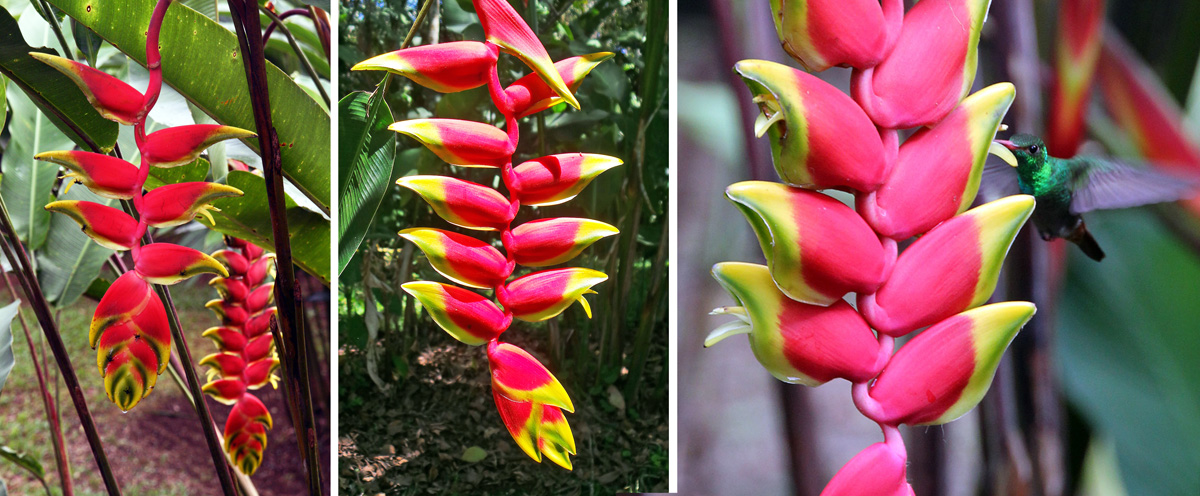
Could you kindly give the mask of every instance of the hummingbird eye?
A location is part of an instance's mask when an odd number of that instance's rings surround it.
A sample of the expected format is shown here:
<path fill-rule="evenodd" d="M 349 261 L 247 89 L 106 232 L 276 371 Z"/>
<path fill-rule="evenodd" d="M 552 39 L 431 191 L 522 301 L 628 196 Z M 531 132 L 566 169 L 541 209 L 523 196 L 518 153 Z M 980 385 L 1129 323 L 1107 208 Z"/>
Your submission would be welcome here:
<path fill-rule="evenodd" d="M 1036 145 L 1031 145 L 1029 148 L 1029 152 L 1032 154 L 1037 154 L 1039 151 L 1039 146 L 1035 144 Z"/>

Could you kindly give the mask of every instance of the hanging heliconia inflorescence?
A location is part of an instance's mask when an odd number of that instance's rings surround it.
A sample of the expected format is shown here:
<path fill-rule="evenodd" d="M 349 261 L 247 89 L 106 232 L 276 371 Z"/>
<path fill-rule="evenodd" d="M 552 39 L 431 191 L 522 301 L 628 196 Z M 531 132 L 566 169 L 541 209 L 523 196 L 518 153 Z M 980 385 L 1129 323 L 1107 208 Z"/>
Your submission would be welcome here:
<path fill-rule="evenodd" d="M 971 209 L 995 134 L 1016 93 L 1012 83 L 998 83 L 967 96 L 975 77 L 977 43 L 990 0 L 922 0 L 905 14 L 902 0 L 788 0 L 770 3 L 783 47 L 805 67 L 819 71 L 834 66 L 853 67 L 850 96 L 811 74 L 772 62 L 745 59 L 735 66 L 761 110 L 754 131 L 769 138 L 775 167 L 782 182 L 747 181 L 731 185 L 725 193 L 752 225 L 768 265 L 724 261 L 713 266 L 712 274 L 737 302 L 713 312 L 738 318 L 712 332 L 705 341 L 706 347 L 734 334 L 748 334 L 753 355 L 775 378 L 814 387 L 836 378 L 850 380 L 857 410 L 880 426 L 885 440 L 864 449 L 838 472 L 822 495 L 914 494 L 906 479 L 907 454 L 898 425 L 939 425 L 963 415 L 981 400 L 1010 341 L 1036 310 L 1029 302 L 1007 302 L 985 305 L 996 287 L 1000 267 L 1016 234 L 1032 212 L 1035 200 L 1027 195 L 1010 196 Z M 818 191 L 833 188 L 855 194 L 855 209 Z M 893 354 L 894 340 L 926 327 Z M 899 129 L 918 128 L 901 145 Z M 900 254 L 899 242 L 919 236 Z M 842 299 L 855 292 L 856 307 Z"/>
<path fill-rule="evenodd" d="M 200 364 L 209 366 L 209 381 L 202 390 L 217 401 L 233 406 L 224 428 L 224 446 L 231 460 L 245 475 L 253 475 L 260 465 L 267 442 L 266 431 L 272 427 L 272 418 L 262 401 L 250 392 L 277 380 L 273 373 L 280 363 L 275 351 L 270 325 L 275 314 L 273 277 L 276 257 L 254 244 L 231 237 L 228 248 L 213 253 L 212 257 L 220 261 L 227 267 L 229 276 L 212 278 L 209 283 L 222 296 L 205 304 L 221 318 L 221 325 L 207 329 L 202 336 L 212 339 L 220 351 L 200 359 Z"/>
<path fill-rule="evenodd" d="M 91 323 L 89 338 L 91 346 L 97 350 L 97 361 L 109 399 L 126 412 L 152 391 L 158 376 L 167 369 L 172 341 L 165 305 L 151 284 L 174 284 L 201 273 L 229 274 L 219 261 L 192 248 L 166 243 L 142 243 L 148 227 L 168 227 L 186 223 L 203 214 L 211 223 L 210 202 L 223 197 L 240 196 L 243 192 L 230 186 L 207 182 L 170 183 L 144 193 L 144 186 L 152 167 L 168 168 L 193 164 L 205 148 L 224 139 L 255 137 L 254 133 L 234 127 L 215 125 L 190 125 L 173 127 L 145 134 L 146 118 L 157 99 L 163 82 L 157 39 L 169 1 L 159 1 L 147 30 L 146 55 L 150 83 L 144 94 L 116 78 L 78 62 L 37 52 L 29 54 L 71 78 L 103 117 L 133 127 L 141 163 L 137 166 L 118 157 L 83 151 L 55 151 L 38 154 L 35 159 L 54 162 L 68 169 L 66 189 L 76 180 L 101 197 L 131 201 L 137 218 L 119 209 L 88 201 L 55 201 L 45 206 L 46 210 L 66 214 L 81 225 L 85 233 L 102 246 L 119 251 L 131 250 L 134 268 L 118 277 L 100 300 Z"/>
<path fill-rule="evenodd" d="M 542 455 L 569 470 L 576 446 L 562 410 L 573 412 L 573 404 L 559 381 L 527 351 L 498 339 L 515 318 L 533 323 L 553 318 L 578 301 L 590 318 L 591 312 L 584 295 L 608 276 L 587 268 L 562 268 L 538 271 L 510 280 L 516 266 L 543 267 L 564 263 L 598 240 L 618 233 L 617 228 L 602 222 L 581 218 L 550 218 L 511 226 L 520 206 L 550 206 L 573 199 L 598 174 L 622 163 L 618 158 L 586 153 L 562 153 L 513 164 L 519 133 L 517 120 L 563 102 L 580 107 L 573 94 L 589 71 L 612 53 L 594 53 L 553 62 L 536 36 L 506 0 L 473 0 L 486 36 L 486 42 L 464 41 L 409 48 L 368 59 L 355 66 L 353 70 L 388 70 L 438 92 L 456 92 L 487 85 L 492 101 L 504 117 L 504 130 L 485 123 L 450 119 L 418 119 L 396 122 L 389 129 L 412 137 L 449 164 L 464 167 L 498 168 L 508 197 L 490 187 L 446 176 L 424 175 L 403 177 L 397 183 L 416 192 L 447 222 L 471 230 L 498 231 L 504 252 L 477 238 L 435 228 L 411 228 L 399 233 L 422 250 L 435 270 L 457 285 L 428 281 L 409 282 L 403 285 L 441 328 L 466 345 L 486 345 L 494 398 L 503 423 L 522 450 L 540 463 Z M 497 66 L 500 51 L 515 55 L 535 72 L 504 87 L 500 84 Z M 461 286 L 494 291 L 497 303 Z"/>

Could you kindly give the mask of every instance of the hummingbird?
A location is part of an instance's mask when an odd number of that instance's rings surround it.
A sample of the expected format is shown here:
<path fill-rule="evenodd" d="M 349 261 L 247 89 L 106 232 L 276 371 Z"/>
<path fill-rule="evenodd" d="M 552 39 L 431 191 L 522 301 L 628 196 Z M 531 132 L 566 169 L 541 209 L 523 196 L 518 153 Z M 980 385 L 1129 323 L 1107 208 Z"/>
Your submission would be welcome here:
<path fill-rule="evenodd" d="M 1126 208 L 1189 198 L 1196 193 L 1196 183 L 1146 168 L 1107 158 L 1085 155 L 1068 158 L 1051 157 L 1042 139 L 1031 134 L 1015 134 L 1008 140 L 995 140 L 991 151 L 1011 166 L 985 166 L 983 182 L 1008 194 L 1022 193 L 1034 196 L 1036 205 L 1032 218 L 1039 235 L 1047 241 L 1060 237 L 1075 244 L 1090 258 L 1099 262 L 1106 255 L 1088 229 L 1081 214 L 1095 210 Z"/>

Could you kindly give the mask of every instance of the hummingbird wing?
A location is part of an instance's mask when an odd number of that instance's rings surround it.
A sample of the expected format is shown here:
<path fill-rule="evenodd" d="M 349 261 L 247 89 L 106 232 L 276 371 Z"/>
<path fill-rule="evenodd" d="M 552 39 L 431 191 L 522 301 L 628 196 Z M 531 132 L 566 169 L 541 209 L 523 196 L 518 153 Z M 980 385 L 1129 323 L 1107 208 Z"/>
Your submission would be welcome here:
<path fill-rule="evenodd" d="M 1018 175 L 1016 169 L 1003 161 L 989 156 L 983 170 L 980 185 L 979 194 L 985 202 L 1013 195 L 1020 194 Z"/>
<path fill-rule="evenodd" d="M 1197 183 L 1193 180 L 1166 174 L 1147 167 L 1111 159 L 1094 157 L 1076 157 L 1065 162 L 1071 173 L 1073 195 L 1071 205 L 1072 214 L 1080 214 L 1094 210 L 1126 208 L 1150 204 L 1174 201 L 1188 198 L 1196 194 Z"/>

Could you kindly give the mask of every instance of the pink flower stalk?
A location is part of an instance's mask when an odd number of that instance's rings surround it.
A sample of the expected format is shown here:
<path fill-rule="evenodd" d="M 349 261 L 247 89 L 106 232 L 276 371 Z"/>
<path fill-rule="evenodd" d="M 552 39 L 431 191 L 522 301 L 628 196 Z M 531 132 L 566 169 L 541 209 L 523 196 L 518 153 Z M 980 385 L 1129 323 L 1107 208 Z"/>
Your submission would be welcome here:
<path fill-rule="evenodd" d="M 474 0 L 486 37 L 486 42 L 459 42 L 408 48 L 370 59 L 355 66 L 355 70 L 388 70 L 441 93 L 487 85 L 494 104 L 504 117 L 504 129 L 486 123 L 440 118 L 406 120 L 392 124 L 389 129 L 413 138 L 450 165 L 498 169 L 507 195 L 491 187 L 441 175 L 404 176 L 396 182 L 420 195 L 441 218 L 464 229 L 499 232 L 500 248 L 471 236 L 435 228 L 413 227 L 398 233 L 423 251 L 433 268 L 450 282 L 412 281 L 401 286 L 423 306 L 437 325 L 459 341 L 472 346 L 486 345 L 494 398 L 501 420 L 520 448 L 537 462 L 544 457 L 569 470 L 576 447 L 563 412 L 574 411 L 569 395 L 551 372 L 524 349 L 498 340 L 515 319 L 534 322 L 553 318 L 578 302 L 589 318 L 592 312 L 584 295 L 596 293 L 591 288 L 607 279 L 607 274 L 581 267 L 549 269 L 513 277 L 517 267 L 546 267 L 568 262 L 596 241 L 618 233 L 615 227 L 589 218 L 549 218 L 511 225 L 521 206 L 548 206 L 569 201 L 602 172 L 622 163 L 619 159 L 595 154 L 565 153 L 532 159 L 514 166 L 513 156 L 520 138 L 516 120 L 564 102 L 579 108 L 573 93 L 596 64 L 611 57 L 612 53 L 595 53 L 553 62 L 536 36 L 505 0 Z M 517 56 L 534 72 L 505 87 L 500 84 L 496 63 L 501 51 Z M 494 291 L 494 300 L 459 286 Z"/>
<path fill-rule="evenodd" d="M 989 0 L 922 0 L 905 15 L 898 36 L 890 21 L 901 16 L 899 2 L 780 1 L 771 3 L 782 43 L 803 65 L 816 70 L 839 64 L 853 67 L 851 99 L 816 77 L 778 64 L 747 59 L 736 66 L 761 111 L 755 134 L 768 136 L 781 183 L 750 181 L 730 185 L 725 194 L 745 215 L 757 237 L 768 266 L 731 262 L 716 263 L 712 274 L 738 303 L 712 312 L 737 318 L 713 331 L 705 341 L 706 347 L 735 334 L 747 334 L 753 354 L 767 371 L 784 382 L 816 386 L 838 378 L 852 382 L 852 398 L 860 413 L 878 423 L 886 439 L 863 450 L 834 476 L 821 495 L 913 495 L 906 478 L 907 454 L 897 426 L 942 424 L 971 410 L 985 395 L 1004 350 L 1035 311 L 1032 303 L 1010 302 L 981 306 L 991 297 L 1007 250 L 1034 208 L 1034 197 L 1016 194 L 972 209 L 989 149 L 1016 92 L 1011 83 L 998 83 L 966 96 L 975 76 L 976 50 Z M 856 196 L 854 209 L 820 192 L 823 188 L 848 190 Z M 896 351 L 895 339 L 929 326 Z M 919 128 L 900 144 L 901 128 Z M 899 252 L 902 240 L 918 239 Z M 856 306 L 842 299 L 854 292 Z"/>
<path fill-rule="evenodd" d="M 68 76 L 103 117 L 133 128 L 141 163 L 136 165 L 112 156 L 80 151 L 57 151 L 41 153 L 34 158 L 55 163 L 67 168 L 68 188 L 76 180 L 103 197 L 132 201 L 137 218 L 118 209 L 87 201 L 58 201 L 47 204 L 45 209 L 67 215 L 80 224 L 84 232 L 102 246 L 119 251 L 130 250 L 135 268 L 119 277 L 101 299 L 92 320 L 89 343 L 98 350 L 98 362 L 107 395 L 123 412 L 131 409 L 153 390 L 157 376 L 166 370 L 172 340 L 164 304 L 150 284 L 174 284 L 203 272 L 228 277 L 228 270 L 218 260 L 190 248 L 168 243 L 143 244 L 148 226 L 167 227 L 189 222 L 199 215 L 212 220 L 208 210 L 216 209 L 209 203 L 223 197 L 243 195 L 237 188 L 211 183 L 185 183 L 162 186 L 146 194 L 144 189 L 151 167 L 173 167 L 191 165 L 205 148 L 224 139 L 253 137 L 255 133 L 229 126 L 211 125 L 177 126 L 146 135 L 146 118 L 158 97 L 162 82 L 158 38 L 164 13 L 171 2 L 159 2 L 154 12 L 146 43 L 147 64 L 151 79 L 145 94 L 105 73 L 73 61 L 41 53 L 30 55 Z"/>
<path fill-rule="evenodd" d="M 200 364 L 209 366 L 209 381 L 202 390 L 218 402 L 234 405 L 224 427 L 224 447 L 236 467 L 247 475 L 253 475 L 261 463 L 267 443 L 266 430 L 272 427 L 271 415 L 263 403 L 251 391 L 276 382 L 274 371 L 281 365 L 274 347 L 273 337 L 266 326 L 250 324 L 274 315 L 274 284 L 270 280 L 274 273 L 275 256 L 244 240 L 230 239 L 230 248 L 216 252 L 214 256 L 228 262 L 229 276 L 212 278 L 208 283 L 217 290 L 221 298 L 210 302 L 209 306 L 221 320 L 221 325 L 207 329 L 202 336 L 212 339 L 219 351 L 200 359 Z"/>

